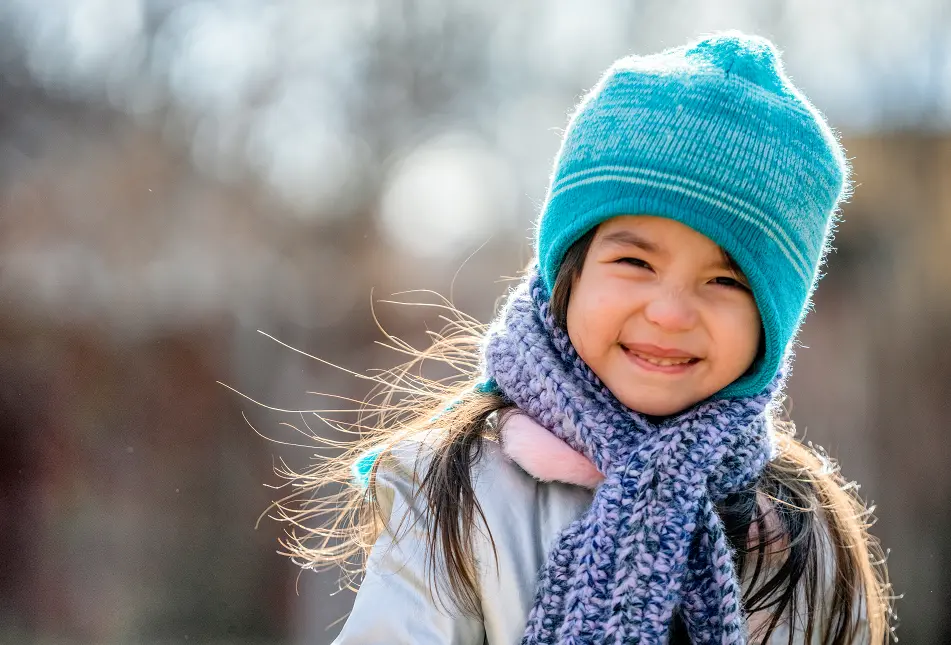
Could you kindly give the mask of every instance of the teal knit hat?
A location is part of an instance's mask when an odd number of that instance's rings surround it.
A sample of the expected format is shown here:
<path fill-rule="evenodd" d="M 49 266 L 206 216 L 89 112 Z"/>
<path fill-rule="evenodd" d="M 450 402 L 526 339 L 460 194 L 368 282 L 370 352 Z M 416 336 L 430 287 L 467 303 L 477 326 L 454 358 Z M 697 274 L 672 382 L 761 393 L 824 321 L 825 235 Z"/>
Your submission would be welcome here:
<path fill-rule="evenodd" d="M 831 235 L 837 207 L 848 194 L 848 166 L 843 150 L 824 119 L 784 74 L 778 51 L 768 40 L 732 31 L 716 34 L 691 44 L 652 55 L 624 57 L 613 64 L 580 103 L 571 118 L 554 165 L 550 187 L 537 226 L 536 248 L 541 275 L 551 291 L 567 249 L 593 227 L 620 214 L 665 216 L 689 226 L 713 240 L 734 258 L 749 280 L 761 316 L 765 338 L 764 353 L 748 373 L 725 388 L 719 396 L 739 397 L 760 393 L 780 370 L 806 312 Z"/>

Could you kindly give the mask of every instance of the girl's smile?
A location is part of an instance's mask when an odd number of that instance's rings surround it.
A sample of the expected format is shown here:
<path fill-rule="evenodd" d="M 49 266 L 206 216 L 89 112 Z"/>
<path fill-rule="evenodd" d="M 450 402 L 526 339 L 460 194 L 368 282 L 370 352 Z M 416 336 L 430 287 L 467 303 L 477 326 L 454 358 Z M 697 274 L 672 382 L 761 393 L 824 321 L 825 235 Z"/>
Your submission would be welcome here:
<path fill-rule="evenodd" d="M 621 347 L 632 361 L 638 366 L 649 371 L 654 371 L 666 374 L 682 374 L 697 364 L 701 359 L 676 349 L 667 349 L 640 343 L 626 344 L 622 343 Z"/>

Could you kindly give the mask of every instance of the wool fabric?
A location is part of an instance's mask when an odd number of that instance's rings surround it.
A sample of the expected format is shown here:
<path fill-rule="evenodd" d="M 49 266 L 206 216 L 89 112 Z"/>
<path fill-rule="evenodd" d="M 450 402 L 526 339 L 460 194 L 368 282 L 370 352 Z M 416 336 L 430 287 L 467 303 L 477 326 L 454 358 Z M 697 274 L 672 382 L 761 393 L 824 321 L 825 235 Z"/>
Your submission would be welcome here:
<path fill-rule="evenodd" d="M 759 393 L 781 368 L 807 309 L 831 237 L 838 205 L 848 194 L 848 166 L 843 149 L 823 117 L 785 75 L 778 50 L 769 40 L 731 30 L 653 55 L 624 57 L 613 64 L 578 105 L 570 119 L 555 161 L 548 192 L 538 220 L 535 245 L 543 279 L 551 291 L 567 249 L 593 227 L 620 214 L 663 216 L 681 222 L 711 238 L 735 259 L 750 282 L 762 321 L 765 340 L 764 353 L 749 372 L 719 393 L 723 396 L 746 396 Z"/>
<path fill-rule="evenodd" d="M 537 270 L 517 285 L 484 340 L 484 374 L 490 387 L 504 394 L 524 412 L 590 460 L 604 476 L 585 515 L 564 529 L 551 547 L 539 579 L 522 643 L 526 645 L 666 643 L 674 608 L 679 607 L 693 643 L 745 643 L 747 636 L 741 602 L 741 589 L 716 503 L 754 484 L 773 451 L 768 409 L 780 376 L 755 396 L 708 401 L 656 423 L 620 403 L 576 353 L 566 331 L 556 325 L 551 315 L 547 287 Z"/>

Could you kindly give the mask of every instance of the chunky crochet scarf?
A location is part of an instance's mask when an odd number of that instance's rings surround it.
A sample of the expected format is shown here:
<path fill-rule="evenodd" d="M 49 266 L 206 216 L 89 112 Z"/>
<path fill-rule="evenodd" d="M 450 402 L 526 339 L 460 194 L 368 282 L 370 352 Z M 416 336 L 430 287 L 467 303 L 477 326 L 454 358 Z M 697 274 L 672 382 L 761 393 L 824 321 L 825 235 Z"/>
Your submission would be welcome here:
<path fill-rule="evenodd" d="M 666 643 L 674 609 L 678 606 L 693 643 L 745 643 L 747 637 L 741 603 L 741 589 L 716 502 L 753 485 L 772 453 L 772 439 L 766 412 L 782 376 L 777 376 L 766 391 L 754 397 L 705 401 L 658 424 L 622 405 L 578 356 L 565 331 L 554 324 L 544 283 L 534 272 L 512 292 L 501 314 L 490 329 L 484 344 L 485 389 L 497 389 L 548 430 L 590 459 L 605 477 L 585 514 L 562 531 L 552 546 L 537 584 L 535 599 L 522 644 Z"/>

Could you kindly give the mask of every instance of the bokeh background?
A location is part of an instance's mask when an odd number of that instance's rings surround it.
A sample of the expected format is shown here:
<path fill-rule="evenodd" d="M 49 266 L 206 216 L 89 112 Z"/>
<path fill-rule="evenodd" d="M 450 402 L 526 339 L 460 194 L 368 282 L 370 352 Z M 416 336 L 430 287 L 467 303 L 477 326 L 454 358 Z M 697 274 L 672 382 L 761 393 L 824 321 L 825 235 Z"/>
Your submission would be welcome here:
<path fill-rule="evenodd" d="M 257 518 L 278 495 L 274 464 L 306 465 L 314 450 L 284 423 L 301 425 L 306 416 L 270 411 L 218 384 L 219 380 L 267 406 L 290 410 L 327 406 L 308 391 L 363 397 L 369 384 L 289 349 L 262 334 L 357 371 L 396 365 L 403 357 L 382 348 L 371 305 L 388 331 L 425 347 L 424 329 L 440 326 L 433 311 L 376 302 L 406 289 L 434 289 L 483 321 L 529 256 L 531 227 L 569 109 L 609 63 L 623 54 L 652 52 L 714 29 L 739 28 L 770 36 L 783 50 L 788 72 L 844 135 L 857 182 L 802 340 L 790 388 L 792 415 L 807 438 L 825 447 L 878 506 L 875 533 L 889 549 L 903 644 L 951 643 L 951 462 L 947 443 L 951 358 L 951 3 L 938 1 L 428 0 L 3 0 L 0 4 L 0 642 L 13 644 L 330 643 L 353 599 L 332 573 L 303 573 L 277 551 L 282 525 Z"/>

